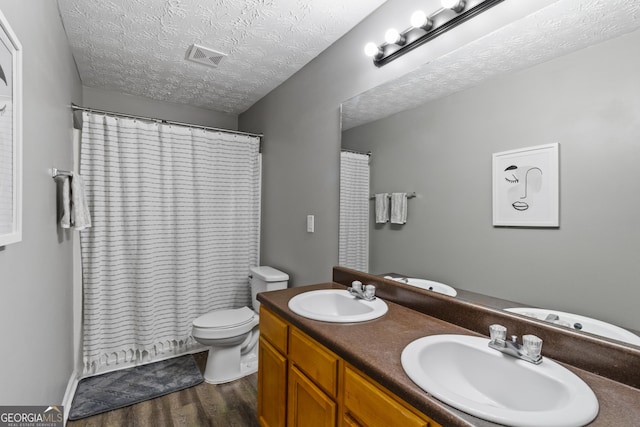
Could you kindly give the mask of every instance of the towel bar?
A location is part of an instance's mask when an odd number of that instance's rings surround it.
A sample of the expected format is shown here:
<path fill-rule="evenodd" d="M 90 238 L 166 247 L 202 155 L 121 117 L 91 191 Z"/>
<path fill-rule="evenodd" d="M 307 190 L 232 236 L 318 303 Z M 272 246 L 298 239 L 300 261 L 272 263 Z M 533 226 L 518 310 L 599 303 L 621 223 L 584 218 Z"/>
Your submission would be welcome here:
<path fill-rule="evenodd" d="M 416 192 L 410 192 L 412 193 L 407 193 L 407 197 L 408 199 L 417 197 L 417 196 Z M 375 199 L 375 195 L 371 195 L 369 199 Z M 387 197 L 389 198 L 391 197 L 391 193 L 387 193 Z"/>
<path fill-rule="evenodd" d="M 68 177 L 72 176 L 72 172 L 70 171 L 61 170 L 56 168 L 52 168 L 51 173 L 53 179 L 55 179 L 62 176 L 68 176 Z"/>

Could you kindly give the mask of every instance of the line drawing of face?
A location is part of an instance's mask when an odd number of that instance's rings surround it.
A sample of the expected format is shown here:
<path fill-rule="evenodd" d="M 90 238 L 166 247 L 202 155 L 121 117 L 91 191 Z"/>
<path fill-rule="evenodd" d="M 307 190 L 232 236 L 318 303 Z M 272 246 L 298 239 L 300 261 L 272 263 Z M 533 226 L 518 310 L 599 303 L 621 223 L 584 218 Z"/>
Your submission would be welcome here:
<path fill-rule="evenodd" d="M 539 167 L 531 166 L 522 166 L 510 165 L 505 170 L 505 181 L 509 184 L 508 195 L 509 200 L 514 200 L 511 206 L 517 211 L 527 211 L 533 204 L 534 196 L 540 192 L 542 187 L 542 178 L 543 172 Z"/>

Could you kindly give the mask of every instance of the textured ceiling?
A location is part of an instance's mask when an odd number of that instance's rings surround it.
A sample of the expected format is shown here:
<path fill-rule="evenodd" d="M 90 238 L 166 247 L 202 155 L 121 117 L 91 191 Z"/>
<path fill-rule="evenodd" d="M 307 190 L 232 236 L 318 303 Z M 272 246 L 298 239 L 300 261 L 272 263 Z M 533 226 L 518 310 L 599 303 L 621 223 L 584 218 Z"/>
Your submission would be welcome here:
<path fill-rule="evenodd" d="M 523 69 L 629 32 L 640 28 L 640 1 L 618 0 L 559 0 L 551 5 L 439 58 L 396 80 L 380 86 L 353 98 L 343 104 L 343 126 L 344 130 L 406 110 L 417 107 L 431 101 L 474 86 L 490 78 Z M 639 52 L 629 52 L 631 56 Z"/>
<path fill-rule="evenodd" d="M 125 0 L 58 0 L 60 12 L 82 81 L 85 86 L 102 88 L 164 101 L 180 103 L 235 114 L 241 113 L 292 75 L 348 31 L 381 4 L 384 0 Z M 217 69 L 185 61 L 188 48 L 195 43 L 228 54 Z"/>

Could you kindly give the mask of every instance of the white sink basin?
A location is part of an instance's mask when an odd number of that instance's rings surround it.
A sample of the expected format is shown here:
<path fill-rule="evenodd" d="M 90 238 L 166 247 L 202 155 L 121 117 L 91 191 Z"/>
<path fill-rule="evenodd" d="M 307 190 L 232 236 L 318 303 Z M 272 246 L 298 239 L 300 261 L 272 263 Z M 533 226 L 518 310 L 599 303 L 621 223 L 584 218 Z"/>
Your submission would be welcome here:
<path fill-rule="evenodd" d="M 346 290 L 329 289 L 325 290 L 308 291 L 294 296 L 288 303 L 289 308 L 295 313 L 301 316 L 315 320 L 340 323 L 347 323 L 367 321 L 380 317 L 386 313 L 388 309 L 387 304 L 379 298 L 372 301 L 368 301 L 354 297 Z"/>
<path fill-rule="evenodd" d="M 511 426 L 530 427 L 562 427 L 582 426 L 593 420 L 598 412 L 598 402 L 592 390 L 575 374 L 548 358 L 544 358 L 541 364 L 537 365 L 504 354 L 488 347 L 489 339 L 462 335 L 434 335 L 413 341 L 402 352 L 401 361 L 405 372 L 418 386 L 438 399 L 460 410 L 486 420 Z"/>
<path fill-rule="evenodd" d="M 631 344 L 640 346 L 640 337 L 627 330 L 612 324 L 595 319 L 570 313 L 547 309 L 520 307 L 515 308 L 508 308 L 504 310 L 540 320 L 546 320 L 548 315 L 554 315 L 558 316 L 558 320 L 549 320 L 550 322 L 564 326 L 581 330 L 593 334 L 625 342 Z"/>
<path fill-rule="evenodd" d="M 384 276 L 387 278 L 416 287 L 423 289 L 430 290 L 442 294 L 454 297 L 457 295 L 457 291 L 452 287 L 448 285 L 438 282 L 424 279 L 414 278 L 396 278 L 389 276 Z"/>

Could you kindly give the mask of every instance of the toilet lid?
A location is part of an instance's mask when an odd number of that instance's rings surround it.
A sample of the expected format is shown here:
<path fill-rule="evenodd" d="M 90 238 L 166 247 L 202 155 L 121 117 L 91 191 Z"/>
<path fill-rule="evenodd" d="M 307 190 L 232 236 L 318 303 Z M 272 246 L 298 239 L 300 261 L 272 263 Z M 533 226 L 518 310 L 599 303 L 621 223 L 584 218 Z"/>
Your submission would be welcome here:
<path fill-rule="evenodd" d="M 246 306 L 238 309 L 215 310 L 205 314 L 197 318 L 193 321 L 193 325 L 200 328 L 227 328 L 236 327 L 251 322 L 254 318 L 255 312 Z"/>

